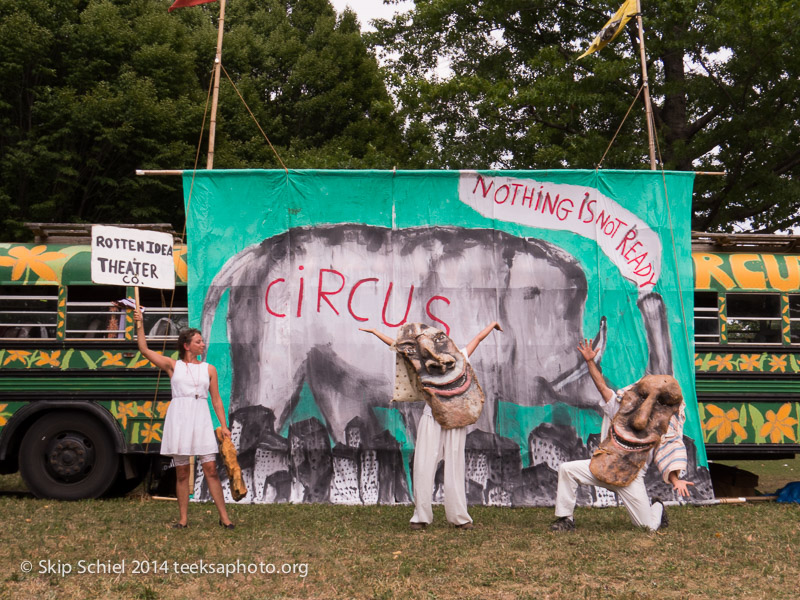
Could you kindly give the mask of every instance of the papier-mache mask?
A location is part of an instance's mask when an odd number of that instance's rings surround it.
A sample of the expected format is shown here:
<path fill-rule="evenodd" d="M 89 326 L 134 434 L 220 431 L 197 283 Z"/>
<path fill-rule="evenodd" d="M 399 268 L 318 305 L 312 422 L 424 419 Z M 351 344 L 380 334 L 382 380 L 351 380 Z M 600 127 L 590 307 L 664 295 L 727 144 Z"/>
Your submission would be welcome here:
<path fill-rule="evenodd" d="M 398 356 L 395 391 L 395 400 L 425 400 L 431 407 L 434 418 L 445 429 L 467 426 L 476 422 L 483 408 L 484 395 L 470 363 L 453 342 L 443 331 L 421 323 L 411 323 L 400 327 L 394 346 Z"/>
<path fill-rule="evenodd" d="M 621 487 L 629 485 L 635 478 L 646 462 L 650 451 L 658 446 L 662 437 L 667 431 L 670 419 L 678 412 L 683 399 L 679 384 L 671 375 L 647 375 L 623 392 L 619 409 L 611 423 L 608 434 L 594 453 L 590 463 L 590 469 L 593 475 L 605 483 Z"/>

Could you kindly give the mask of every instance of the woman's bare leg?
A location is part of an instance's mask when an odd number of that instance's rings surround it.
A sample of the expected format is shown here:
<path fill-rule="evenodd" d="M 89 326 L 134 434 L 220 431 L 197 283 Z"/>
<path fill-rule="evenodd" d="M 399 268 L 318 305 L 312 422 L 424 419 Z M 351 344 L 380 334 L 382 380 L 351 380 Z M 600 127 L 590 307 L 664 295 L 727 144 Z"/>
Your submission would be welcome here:
<path fill-rule="evenodd" d="M 179 523 L 184 526 L 188 524 L 189 483 L 189 472 L 190 468 L 188 464 L 176 466 L 176 494 L 180 516 Z"/>
<path fill-rule="evenodd" d="M 218 509 L 221 523 L 226 526 L 231 523 L 225 507 L 224 497 L 219 477 L 216 469 L 216 465 L 214 461 L 209 461 L 202 464 L 204 474 L 209 491 L 215 504 Z"/>

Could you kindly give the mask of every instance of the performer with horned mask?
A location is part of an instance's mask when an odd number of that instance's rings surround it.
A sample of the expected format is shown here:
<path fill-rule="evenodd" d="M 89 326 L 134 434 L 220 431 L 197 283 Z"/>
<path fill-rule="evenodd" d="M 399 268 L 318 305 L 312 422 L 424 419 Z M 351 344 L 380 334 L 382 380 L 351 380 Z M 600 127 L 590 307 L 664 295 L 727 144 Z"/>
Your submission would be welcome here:
<path fill-rule="evenodd" d="M 465 486 L 465 446 L 467 426 L 476 422 L 483 407 L 484 395 L 470 364 L 469 357 L 481 342 L 494 330 L 503 331 L 498 323 L 494 322 L 485 328 L 463 349 L 459 349 L 445 332 L 421 323 L 406 324 L 401 327 L 396 341 L 372 328 L 360 330 L 374 334 L 397 353 L 394 401 L 426 401 L 426 406 L 419 422 L 415 446 L 413 472 L 413 486 L 415 510 L 409 526 L 413 530 L 422 530 L 433 521 L 432 499 L 436 469 L 440 460 L 444 459 L 444 503 L 447 521 L 461 529 L 473 529 L 472 519 L 468 513 Z"/>

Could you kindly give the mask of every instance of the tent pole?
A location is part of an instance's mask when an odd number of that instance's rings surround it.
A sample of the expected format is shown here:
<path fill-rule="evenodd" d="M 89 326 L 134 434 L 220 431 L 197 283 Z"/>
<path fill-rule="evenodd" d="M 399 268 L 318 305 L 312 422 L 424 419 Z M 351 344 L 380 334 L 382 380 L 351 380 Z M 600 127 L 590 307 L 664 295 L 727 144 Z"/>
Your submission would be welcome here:
<path fill-rule="evenodd" d="M 214 78 L 214 83 L 212 96 L 211 115 L 209 130 L 209 144 L 206 169 L 213 169 L 216 123 L 221 67 L 221 57 L 223 38 L 224 18 L 225 14 L 226 0 L 220 0 L 220 9 L 217 48 L 215 57 Z"/>
<path fill-rule="evenodd" d="M 655 131 L 653 119 L 653 114 L 650 96 L 647 69 L 646 55 L 645 51 L 643 26 L 641 14 L 641 0 L 637 0 L 637 19 L 639 36 L 640 58 L 642 69 L 645 105 L 646 111 L 650 160 L 651 166 L 651 170 L 656 170 L 657 166 L 655 152 Z"/>

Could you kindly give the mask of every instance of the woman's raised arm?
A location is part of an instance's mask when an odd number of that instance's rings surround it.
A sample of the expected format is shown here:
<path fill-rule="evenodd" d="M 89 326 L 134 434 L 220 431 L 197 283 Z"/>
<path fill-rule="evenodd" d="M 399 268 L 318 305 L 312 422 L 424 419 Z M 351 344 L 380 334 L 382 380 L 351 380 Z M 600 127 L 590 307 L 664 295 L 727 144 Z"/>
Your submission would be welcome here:
<path fill-rule="evenodd" d="M 165 371 L 171 377 L 173 373 L 175 364 L 175 360 L 158 353 L 148 348 L 146 338 L 144 331 L 142 314 L 138 307 L 134 310 L 133 317 L 135 322 L 135 326 L 138 348 L 142 355 L 159 368 Z"/>

